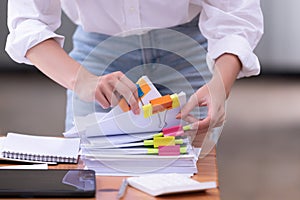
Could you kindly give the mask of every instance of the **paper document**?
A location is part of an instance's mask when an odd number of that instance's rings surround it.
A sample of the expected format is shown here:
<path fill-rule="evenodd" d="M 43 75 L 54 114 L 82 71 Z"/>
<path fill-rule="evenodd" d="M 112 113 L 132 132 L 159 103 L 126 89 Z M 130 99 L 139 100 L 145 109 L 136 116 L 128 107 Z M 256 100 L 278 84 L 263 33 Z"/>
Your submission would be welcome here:
<path fill-rule="evenodd" d="M 179 107 L 158 112 L 149 117 L 145 118 L 145 114 L 142 108 L 139 115 L 135 115 L 132 111 L 124 107 L 129 106 L 125 103 L 121 103 L 115 107 L 109 112 L 104 114 L 102 113 L 93 113 L 85 117 L 78 117 L 74 120 L 81 124 L 80 125 L 72 128 L 72 129 L 62 134 L 66 137 L 77 137 L 81 136 L 81 138 L 99 136 L 120 135 L 126 133 L 158 132 L 163 128 L 173 126 L 180 124 L 180 119 L 176 119 L 175 116 L 179 113 L 180 109 L 186 102 L 186 97 L 184 91 L 178 94 Z M 156 98 L 161 97 L 161 95 L 149 79 L 145 75 L 138 80 L 138 82 L 143 90 L 144 94 L 140 99 L 140 109 L 144 105 L 149 104 L 150 101 Z"/>

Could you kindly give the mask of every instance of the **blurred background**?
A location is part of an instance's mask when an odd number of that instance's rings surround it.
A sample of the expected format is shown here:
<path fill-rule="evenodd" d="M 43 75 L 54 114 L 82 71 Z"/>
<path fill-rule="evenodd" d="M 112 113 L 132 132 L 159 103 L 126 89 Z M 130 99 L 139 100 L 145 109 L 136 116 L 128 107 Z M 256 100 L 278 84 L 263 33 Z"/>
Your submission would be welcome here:
<path fill-rule="evenodd" d="M 261 5 L 264 13 L 265 27 L 265 34 L 255 51 L 260 59 L 262 67 L 262 72 L 259 76 L 238 80 L 234 86 L 227 107 L 227 120 L 217 147 L 217 159 L 222 200 L 250 200 L 299 199 L 300 195 L 300 72 L 300 26 L 298 22 L 300 15 L 300 2 L 296 0 L 283 1 L 279 0 L 261 0 Z M 60 136 L 64 129 L 65 105 L 65 89 L 53 82 L 33 67 L 15 63 L 8 56 L 4 50 L 6 38 L 8 32 L 6 24 L 6 1 L 0 1 L 0 130 L 0 134 L 4 135 L 8 132 L 17 132 L 44 135 L 55 135 Z M 71 37 L 75 26 L 63 15 L 62 20 L 62 27 L 57 31 L 66 36 L 65 48 L 68 52 L 72 48 Z"/>

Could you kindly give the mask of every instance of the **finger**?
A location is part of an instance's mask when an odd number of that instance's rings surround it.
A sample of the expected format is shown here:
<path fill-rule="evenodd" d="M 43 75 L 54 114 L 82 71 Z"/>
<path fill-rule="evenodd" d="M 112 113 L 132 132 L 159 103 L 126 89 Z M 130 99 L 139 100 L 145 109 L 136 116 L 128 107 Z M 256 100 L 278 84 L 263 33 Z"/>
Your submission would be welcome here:
<path fill-rule="evenodd" d="M 113 86 L 108 83 L 110 82 L 106 82 L 105 79 L 101 79 L 98 83 L 97 88 L 96 86 L 95 97 L 96 99 L 104 109 L 106 109 L 112 106 L 114 106 L 118 104 L 120 97 L 120 96 L 117 92 L 113 91 Z"/>
<path fill-rule="evenodd" d="M 192 95 L 188 101 L 183 107 L 180 112 L 181 113 L 178 113 L 176 117 L 177 119 L 181 118 L 182 119 L 186 118 L 187 115 L 197 106 L 201 105 L 206 104 L 206 102 L 205 98 L 203 98 L 199 99 L 196 94 L 196 93 Z"/>
<path fill-rule="evenodd" d="M 105 95 L 110 104 L 111 107 L 113 107 L 117 105 L 118 105 L 118 104 L 121 98 L 119 93 L 118 95 L 118 92 L 114 91 L 106 91 L 107 93 Z"/>
<path fill-rule="evenodd" d="M 210 124 L 209 124 L 211 128 L 218 127 L 223 125 L 225 121 L 225 117 L 226 115 L 224 110 L 223 107 L 220 107 L 216 109 L 208 103 L 208 115 L 210 118 Z"/>
<path fill-rule="evenodd" d="M 123 96 L 130 106 L 132 111 L 136 114 L 139 114 L 140 111 L 138 102 L 139 100 L 138 96 L 137 89 L 136 85 L 133 83 L 124 75 L 115 87 L 119 94 Z"/>
<path fill-rule="evenodd" d="M 124 75 L 120 80 L 121 80 L 121 82 L 128 86 L 128 87 L 132 93 L 134 98 L 138 101 L 139 99 L 138 92 L 136 84 L 133 83 L 128 77 Z"/>
<path fill-rule="evenodd" d="M 194 116 L 190 114 L 189 114 L 184 118 L 182 118 L 183 120 L 191 124 L 196 122 L 200 120 Z"/>
<path fill-rule="evenodd" d="M 106 109 L 110 107 L 110 103 L 105 96 L 100 90 L 99 90 L 95 92 L 95 100 L 99 103 L 102 108 Z"/>
<path fill-rule="evenodd" d="M 102 95 L 98 94 L 99 101 L 102 101 L 103 104 L 107 105 L 104 100 L 102 96 L 103 95 L 109 103 L 109 107 L 110 105 L 114 105 L 118 104 L 115 101 L 119 100 L 122 95 L 125 99 L 130 105 L 134 113 L 138 113 L 139 111 L 138 102 L 139 101 L 132 97 L 135 91 L 137 90 L 136 85 L 131 82 L 122 72 L 118 71 L 117 72 L 113 72 L 113 73 L 102 76 L 98 84 L 99 91 L 101 91 Z M 130 85 L 130 88 L 127 86 Z"/>
<path fill-rule="evenodd" d="M 209 116 L 201 120 L 199 120 L 193 123 L 191 127 L 193 130 L 206 130 L 210 127 L 210 123 L 211 119 Z"/>
<path fill-rule="evenodd" d="M 119 94 L 113 90 L 113 87 L 109 84 L 104 83 L 106 82 L 101 82 L 99 86 L 98 84 L 98 91 L 95 92 L 101 91 L 102 97 L 103 95 L 108 102 L 109 104 L 108 108 L 109 107 L 114 106 L 118 104 L 119 100 Z"/>
<path fill-rule="evenodd" d="M 116 106 L 119 102 L 121 98 L 120 94 L 115 90 L 114 89 L 112 85 L 108 84 L 106 85 L 101 86 L 102 90 L 102 92 L 105 96 L 108 101 L 109 101 L 111 107 Z"/>
<path fill-rule="evenodd" d="M 120 95 L 117 91 L 113 91 L 111 99 L 111 103 L 110 101 L 112 107 L 113 107 L 119 104 L 120 101 L 122 97 Z"/>

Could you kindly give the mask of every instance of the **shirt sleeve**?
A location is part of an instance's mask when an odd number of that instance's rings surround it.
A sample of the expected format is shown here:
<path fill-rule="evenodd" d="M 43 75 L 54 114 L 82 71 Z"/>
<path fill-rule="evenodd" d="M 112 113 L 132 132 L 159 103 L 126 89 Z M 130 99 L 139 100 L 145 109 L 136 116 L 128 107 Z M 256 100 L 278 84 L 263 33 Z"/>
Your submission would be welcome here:
<path fill-rule="evenodd" d="M 238 76 L 238 78 L 260 74 L 260 65 L 257 57 L 253 52 L 263 33 L 263 18 L 260 6 L 260 0 L 202 0 L 202 6 L 203 8 L 200 15 L 199 23 L 199 27 L 202 33 L 208 39 L 208 52 L 207 57 L 210 70 L 213 70 L 213 66 L 214 60 L 224 53 L 231 53 L 238 56 L 242 64 L 242 68 Z"/>
<path fill-rule="evenodd" d="M 8 3 L 7 22 L 9 33 L 7 38 L 5 50 L 9 55 L 12 59 L 19 63 L 32 64 L 25 56 L 27 51 L 32 47 L 43 41 L 53 37 L 62 47 L 64 41 L 64 37 L 55 33 L 61 23 L 61 6 L 59 0 L 9 0 Z"/>

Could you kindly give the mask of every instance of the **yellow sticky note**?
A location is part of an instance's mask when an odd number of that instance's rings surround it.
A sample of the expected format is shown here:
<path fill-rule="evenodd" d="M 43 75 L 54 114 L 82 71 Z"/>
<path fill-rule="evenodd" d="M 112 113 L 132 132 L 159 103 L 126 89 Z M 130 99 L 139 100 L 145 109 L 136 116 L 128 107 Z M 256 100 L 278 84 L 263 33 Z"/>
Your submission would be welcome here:
<path fill-rule="evenodd" d="M 178 96 L 175 92 L 174 94 L 173 94 L 170 96 L 172 100 L 172 108 L 175 108 L 180 106 L 180 104 Z"/>
<path fill-rule="evenodd" d="M 144 114 L 144 118 L 148 118 L 148 117 L 152 116 L 152 109 L 153 111 L 152 106 L 151 104 L 147 104 L 142 107 Z"/>
<path fill-rule="evenodd" d="M 153 140 L 154 147 L 156 148 L 160 146 L 171 146 L 175 145 L 175 137 L 173 136 L 167 136 L 163 137 L 155 137 Z"/>

